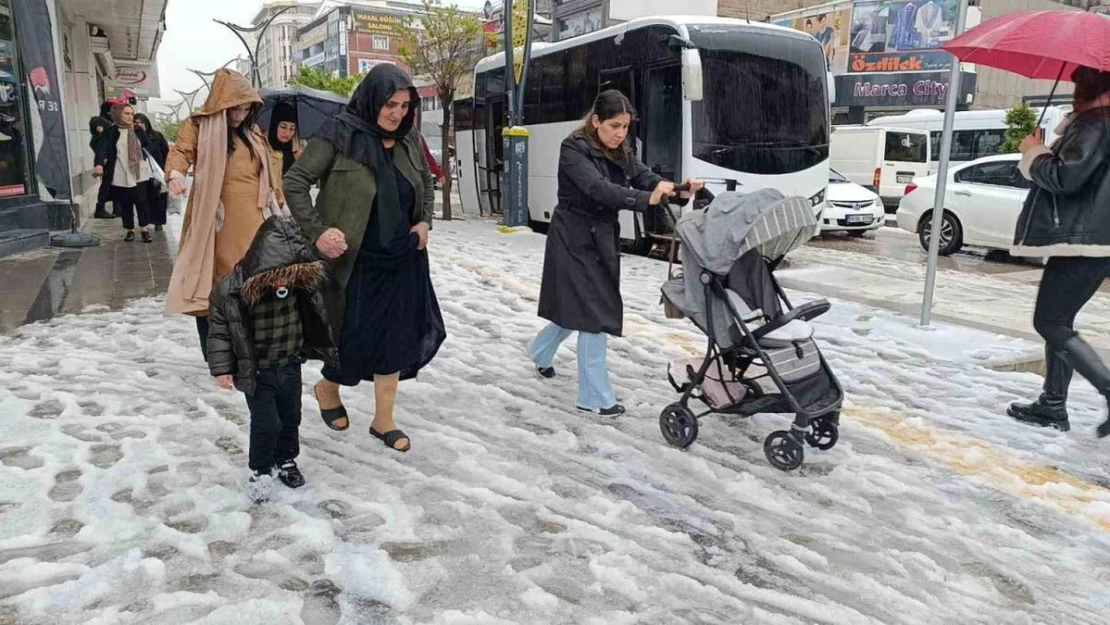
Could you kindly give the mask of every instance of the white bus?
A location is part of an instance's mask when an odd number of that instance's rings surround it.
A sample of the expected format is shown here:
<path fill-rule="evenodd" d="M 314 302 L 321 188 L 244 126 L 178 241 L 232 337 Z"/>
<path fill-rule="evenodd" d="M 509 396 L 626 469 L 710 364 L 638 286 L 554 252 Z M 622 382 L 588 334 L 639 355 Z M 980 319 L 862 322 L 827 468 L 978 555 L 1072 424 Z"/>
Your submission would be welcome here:
<path fill-rule="evenodd" d="M 949 160 L 954 163 L 969 162 L 983 157 L 997 155 L 1000 147 L 1005 140 L 1007 110 L 983 110 L 959 111 L 955 115 L 952 153 Z M 927 131 L 930 135 L 930 158 L 934 172 L 940 159 L 941 141 L 944 114 L 936 109 L 922 109 L 908 112 L 901 115 L 880 117 L 870 121 L 867 125 L 891 128 L 907 128 Z M 1051 144 L 1057 137 L 1054 131 L 1072 108 L 1064 106 L 1049 106 L 1042 122 L 1046 144 Z M 1036 107 L 1032 109 L 1039 118 L 1043 108 Z"/>
<path fill-rule="evenodd" d="M 817 212 L 823 208 L 828 181 L 831 83 L 821 45 L 807 33 L 766 24 L 712 17 L 656 17 L 638 19 L 558 43 L 535 45 L 528 70 L 523 117 L 530 134 L 528 192 L 530 220 L 539 231 L 549 222 L 557 202 L 557 168 L 561 142 L 579 126 L 599 91 L 615 87 L 630 97 L 640 115 L 632 130 L 641 159 L 649 168 L 668 179 L 702 178 L 715 193 L 739 186 L 752 190 L 769 187 L 810 199 Z M 501 135 L 506 122 L 503 54 L 482 59 L 475 68 L 474 97 L 458 101 L 455 106 L 457 159 L 460 165 L 460 194 L 465 210 L 500 211 L 504 143 Z M 642 215 L 621 211 L 621 237 L 628 250 L 643 253 L 651 249 L 653 238 L 669 234 L 668 222 L 657 211 Z"/>

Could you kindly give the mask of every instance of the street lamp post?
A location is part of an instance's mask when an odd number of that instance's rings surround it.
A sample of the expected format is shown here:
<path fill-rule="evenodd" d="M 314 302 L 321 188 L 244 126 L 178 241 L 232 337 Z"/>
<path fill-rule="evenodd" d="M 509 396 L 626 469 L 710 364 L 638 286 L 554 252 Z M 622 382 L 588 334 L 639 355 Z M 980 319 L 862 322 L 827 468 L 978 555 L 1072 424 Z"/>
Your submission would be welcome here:
<path fill-rule="evenodd" d="M 241 60 L 241 57 L 237 57 L 230 60 L 216 70 L 209 72 L 203 72 L 193 69 L 187 70 L 197 75 L 208 89 L 211 89 L 211 83 L 209 78 L 214 77 L 219 70 L 227 68 L 228 66 Z"/>
<path fill-rule="evenodd" d="M 239 39 L 246 49 L 250 63 L 252 85 L 256 88 L 261 88 L 261 80 L 257 60 L 263 36 L 269 27 L 276 18 L 293 9 L 295 5 L 290 5 L 276 12 L 262 25 L 248 28 L 219 20 L 213 21 L 230 29 Z M 252 48 L 244 34 L 253 34 L 256 38 L 256 45 Z"/>
<path fill-rule="evenodd" d="M 503 132 L 506 156 L 508 199 L 504 207 L 504 224 L 509 227 L 526 226 L 529 220 L 528 200 L 528 144 L 529 132 L 523 125 L 523 107 L 528 68 L 531 54 L 533 22 L 533 0 L 507 0 L 503 9 L 507 97 L 509 113 L 508 125 Z M 515 49 L 519 44 L 521 57 L 519 63 L 514 62 Z"/>

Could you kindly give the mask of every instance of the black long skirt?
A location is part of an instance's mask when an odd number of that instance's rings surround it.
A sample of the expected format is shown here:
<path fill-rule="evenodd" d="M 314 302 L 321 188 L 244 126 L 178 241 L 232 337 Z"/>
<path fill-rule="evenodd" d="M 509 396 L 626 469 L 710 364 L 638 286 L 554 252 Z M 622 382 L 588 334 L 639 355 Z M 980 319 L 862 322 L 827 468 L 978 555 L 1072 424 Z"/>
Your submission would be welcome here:
<path fill-rule="evenodd" d="M 372 381 L 376 375 L 400 374 L 402 380 L 415 378 L 418 372 L 431 362 L 446 338 L 446 331 L 431 279 L 428 252 L 416 250 L 418 236 L 412 234 L 397 242 L 390 250 L 375 250 L 361 249 L 346 288 L 346 300 L 339 342 L 339 367 L 324 367 L 323 376 L 330 381 L 345 386 L 355 386 L 364 380 Z"/>

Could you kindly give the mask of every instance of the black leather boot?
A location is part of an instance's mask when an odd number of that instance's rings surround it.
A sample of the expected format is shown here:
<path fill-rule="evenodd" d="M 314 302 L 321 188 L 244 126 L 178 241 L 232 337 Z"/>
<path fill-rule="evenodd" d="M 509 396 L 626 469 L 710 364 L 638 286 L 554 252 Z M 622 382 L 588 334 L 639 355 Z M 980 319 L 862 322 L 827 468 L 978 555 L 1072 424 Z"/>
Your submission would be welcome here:
<path fill-rule="evenodd" d="M 1060 353 L 1064 360 L 1089 382 L 1106 398 L 1110 408 L 1110 371 L 1099 355 L 1091 346 L 1076 335 L 1065 341 Z M 1097 434 L 1099 438 L 1110 436 L 1110 418 L 1109 418 L 1097 428 Z"/>
<path fill-rule="evenodd" d="M 1059 355 L 1046 345 L 1045 353 L 1046 365 L 1046 374 L 1042 394 L 1035 403 L 1016 403 L 1011 405 L 1008 411 L 1009 416 L 1020 422 L 1041 427 L 1052 427 L 1065 432 L 1071 430 L 1066 405 L 1068 392 L 1073 372 L 1072 367 Z"/>

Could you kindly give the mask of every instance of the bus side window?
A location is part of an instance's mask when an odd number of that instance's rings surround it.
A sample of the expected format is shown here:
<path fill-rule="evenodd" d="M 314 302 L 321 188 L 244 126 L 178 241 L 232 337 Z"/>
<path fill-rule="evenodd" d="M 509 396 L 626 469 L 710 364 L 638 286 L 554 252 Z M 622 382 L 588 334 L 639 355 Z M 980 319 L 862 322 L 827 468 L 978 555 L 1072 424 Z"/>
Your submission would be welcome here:
<path fill-rule="evenodd" d="M 572 118 L 565 118 L 566 100 L 566 73 L 565 60 L 566 54 L 561 51 L 544 56 L 542 68 L 541 97 L 539 116 L 537 123 L 545 124 L 562 122 Z"/>
<path fill-rule="evenodd" d="M 931 160 L 934 162 L 939 162 L 940 158 L 942 143 L 942 131 L 933 131 L 930 133 L 931 149 Z"/>

